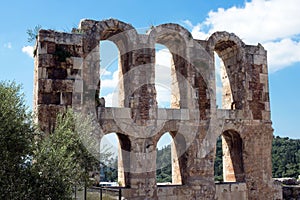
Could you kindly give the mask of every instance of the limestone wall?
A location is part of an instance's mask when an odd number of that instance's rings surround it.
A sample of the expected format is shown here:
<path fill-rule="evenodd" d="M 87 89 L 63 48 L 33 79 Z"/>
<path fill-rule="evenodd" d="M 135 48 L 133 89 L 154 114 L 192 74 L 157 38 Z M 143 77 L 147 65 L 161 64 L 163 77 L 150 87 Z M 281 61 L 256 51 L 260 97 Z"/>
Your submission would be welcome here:
<path fill-rule="evenodd" d="M 140 34 L 129 24 L 113 19 L 100 21 L 82 20 L 78 29 L 74 29 L 72 33 L 63 33 L 45 29 L 39 32 L 35 51 L 34 106 L 41 129 L 48 133 L 53 131 L 56 114 L 70 107 L 94 118 L 97 139 L 101 139 L 106 134 L 116 132 L 120 142 L 119 179 L 124 187 L 124 197 L 131 199 L 224 199 L 228 198 L 255 199 L 274 199 L 277 191 L 273 186 L 271 174 L 271 147 L 273 130 L 271 126 L 266 52 L 261 45 L 251 46 L 244 44 L 236 35 L 225 32 L 216 32 L 207 40 L 195 40 L 189 32 L 179 25 L 169 23 L 150 28 L 146 34 Z M 99 92 L 101 88 L 99 42 L 106 39 L 115 43 L 120 53 L 119 60 L 120 84 L 118 108 L 99 107 Z M 165 45 L 170 51 L 172 56 L 172 109 L 162 109 L 157 107 L 155 80 L 155 47 L 156 43 Z M 156 148 L 158 140 L 168 131 L 173 138 L 173 182 L 182 184 L 170 187 L 158 187 L 156 181 Z M 225 182 L 237 181 L 244 182 L 240 184 L 214 185 L 214 165 L 216 141 L 221 134 L 223 138 L 224 166 Z M 232 98 L 226 98 L 223 103 L 227 109 L 221 110 L 216 107 L 216 92 L 214 51 L 223 59 L 224 86 L 226 94 Z"/>
<path fill-rule="evenodd" d="M 218 200 L 231 200 L 235 199 L 242 200 L 247 200 L 248 198 L 247 189 L 247 185 L 244 183 L 230 183 L 226 184 L 216 184 L 216 196 Z"/>

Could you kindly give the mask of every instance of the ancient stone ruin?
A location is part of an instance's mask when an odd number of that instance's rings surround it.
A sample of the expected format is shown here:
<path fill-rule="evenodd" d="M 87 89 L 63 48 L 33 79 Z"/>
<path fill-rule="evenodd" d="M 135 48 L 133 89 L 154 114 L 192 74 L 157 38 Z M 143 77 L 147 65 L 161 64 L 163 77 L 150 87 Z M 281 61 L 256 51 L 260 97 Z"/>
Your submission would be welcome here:
<path fill-rule="evenodd" d="M 49 132 L 53 130 L 57 112 L 63 112 L 68 106 L 94 117 L 98 141 L 107 133 L 116 133 L 120 142 L 119 159 L 119 181 L 122 185 L 122 196 L 127 199 L 273 199 L 281 199 L 281 189 L 275 186 L 272 179 L 271 150 L 273 132 L 270 114 L 267 59 L 267 53 L 261 44 L 254 46 L 245 44 L 235 34 L 224 32 L 216 32 L 206 40 L 194 40 L 191 33 L 179 25 L 170 23 L 152 27 L 144 34 L 140 34 L 129 24 L 113 19 L 103 21 L 81 20 L 78 29 L 73 29 L 72 33 L 57 32 L 52 30 L 39 30 L 35 51 L 34 105 L 38 121 L 43 131 Z M 99 107 L 99 92 L 101 88 L 99 43 L 104 40 L 109 40 L 117 45 L 119 52 L 119 82 L 118 107 Z M 165 45 L 172 54 L 172 62 L 171 109 L 158 108 L 157 104 L 155 83 L 155 44 Z M 173 136 L 172 153 L 172 185 L 158 186 L 156 179 L 156 148 L 158 140 L 167 131 Z M 217 137 L 222 136 L 224 183 L 214 184 L 214 163 Z M 224 64 L 222 71 L 223 95 L 222 110 L 216 107 L 216 88 L 214 51 L 221 58 Z"/>

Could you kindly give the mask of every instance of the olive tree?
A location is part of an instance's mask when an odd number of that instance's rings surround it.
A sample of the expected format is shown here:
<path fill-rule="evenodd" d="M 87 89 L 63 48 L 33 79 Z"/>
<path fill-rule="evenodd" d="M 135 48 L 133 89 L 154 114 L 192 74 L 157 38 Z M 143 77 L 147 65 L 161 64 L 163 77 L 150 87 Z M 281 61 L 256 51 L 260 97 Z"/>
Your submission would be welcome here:
<path fill-rule="evenodd" d="M 34 131 L 32 126 L 31 115 L 26 106 L 24 95 L 21 91 L 21 86 L 13 82 L 9 82 L 1 81 L 0 84 L 0 150 L 1 154 L 0 159 L 0 199 L 26 199 L 30 173 L 29 174 L 30 163 L 30 159 L 32 155 L 34 134 Z"/>
<path fill-rule="evenodd" d="M 80 115 L 75 114 L 72 110 L 69 110 L 58 115 L 54 132 L 49 135 L 42 136 L 38 142 L 37 149 L 34 155 L 34 163 L 32 167 L 34 172 L 38 175 L 36 183 L 40 187 L 34 187 L 36 191 L 33 193 L 40 195 L 36 198 L 42 199 L 44 197 L 52 199 L 70 199 L 75 185 L 80 185 L 88 186 L 90 184 L 89 179 L 89 172 L 93 171 L 95 167 L 99 166 L 99 162 L 97 158 L 99 158 L 99 141 L 93 136 L 93 128 L 91 124 L 92 121 L 87 117 L 84 118 Z"/>

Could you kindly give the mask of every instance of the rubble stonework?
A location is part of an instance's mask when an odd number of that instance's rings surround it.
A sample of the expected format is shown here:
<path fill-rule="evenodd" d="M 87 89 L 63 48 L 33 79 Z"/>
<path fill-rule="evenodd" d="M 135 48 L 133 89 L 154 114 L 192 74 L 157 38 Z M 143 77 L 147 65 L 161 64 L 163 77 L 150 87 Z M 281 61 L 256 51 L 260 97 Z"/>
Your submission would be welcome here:
<path fill-rule="evenodd" d="M 244 44 L 235 34 L 224 32 L 216 32 L 206 40 L 197 40 L 184 28 L 176 24 L 164 24 L 150 28 L 146 34 L 140 34 L 130 25 L 114 19 L 100 21 L 82 20 L 78 28 L 69 33 L 58 32 L 51 30 L 39 30 L 35 52 L 34 106 L 41 129 L 48 133 L 53 131 L 56 116 L 58 112 L 63 112 L 66 108 L 71 107 L 87 112 L 98 121 L 97 128 L 100 140 L 105 134 L 115 132 L 120 140 L 119 161 L 119 181 L 124 187 L 121 194 L 128 199 L 230 199 L 234 197 L 245 199 L 277 199 L 280 192 L 272 183 L 271 149 L 273 133 L 270 110 L 267 62 L 267 53 L 261 45 L 253 46 Z M 118 107 L 98 107 L 101 86 L 99 45 L 101 40 L 109 40 L 115 43 L 119 50 L 119 86 Z M 172 97 L 170 109 L 157 108 L 155 81 L 155 47 L 157 43 L 165 45 L 172 54 Z M 172 168 L 173 185 L 161 187 L 156 184 L 156 147 L 158 140 L 167 131 L 173 136 L 172 153 Z M 224 180 L 227 184 L 215 186 L 214 178 L 214 163 L 217 138 L 222 135 Z M 216 107 L 216 93 L 214 53 L 215 51 L 223 61 L 223 110 Z"/>

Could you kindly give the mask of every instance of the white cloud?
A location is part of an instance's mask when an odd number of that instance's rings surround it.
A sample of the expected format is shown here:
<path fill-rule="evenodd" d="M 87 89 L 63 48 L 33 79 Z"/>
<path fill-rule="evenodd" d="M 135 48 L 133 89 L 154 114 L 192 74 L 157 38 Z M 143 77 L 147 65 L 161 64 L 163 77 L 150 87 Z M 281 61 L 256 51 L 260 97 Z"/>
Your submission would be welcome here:
<path fill-rule="evenodd" d="M 105 100 L 105 106 L 108 107 L 119 107 L 118 104 L 119 106 L 118 102 L 119 104 L 118 97 L 118 93 L 116 92 L 114 93 L 110 93 L 104 96 L 103 96 Z"/>
<path fill-rule="evenodd" d="M 156 52 L 155 73 L 155 83 L 165 87 L 170 87 L 171 83 L 171 64 L 172 56 L 169 50 L 167 49 L 162 49 L 157 51 Z"/>
<path fill-rule="evenodd" d="M 190 28 L 193 28 L 193 23 L 192 25 L 191 21 L 187 20 L 185 20 L 182 22 Z"/>
<path fill-rule="evenodd" d="M 214 32 L 221 31 L 233 32 L 247 44 L 253 44 L 262 43 L 268 51 L 268 60 L 270 72 L 274 72 L 289 66 L 297 62 L 300 62 L 299 55 L 299 42 L 292 39 L 300 36 L 300 13 L 298 7 L 298 0 L 253 0 L 245 3 L 244 7 L 233 7 L 226 9 L 220 8 L 215 11 L 210 11 L 206 20 L 192 27 L 192 34 L 195 39 L 205 39 Z M 185 21 L 189 27 L 191 23 Z"/>
<path fill-rule="evenodd" d="M 246 2 L 244 7 L 239 8 L 233 7 L 226 9 L 220 8 L 216 11 L 209 12 L 208 17 L 204 23 L 207 26 L 211 26 L 210 32 L 220 31 L 224 30 L 235 33 L 245 41 L 257 43 L 258 41 L 263 42 L 292 36 L 300 33 L 300 13 L 297 6 L 299 2 L 298 0 L 253 0 L 250 2 Z"/>
<path fill-rule="evenodd" d="M 268 51 L 268 63 L 270 71 L 270 72 L 274 72 L 284 68 L 293 64 L 297 62 L 300 62 L 300 42 L 293 41 L 293 40 L 288 38 L 282 40 L 278 42 L 269 42 L 264 44 L 264 46 Z"/>
<path fill-rule="evenodd" d="M 171 82 L 171 62 L 172 56 L 168 49 L 161 49 L 156 52 L 155 80 L 155 85 L 157 92 L 157 100 L 160 107 L 168 107 L 170 103 L 171 97 L 171 88 L 170 90 Z M 114 71 L 111 76 L 111 72 L 105 70 L 100 73 L 105 75 L 105 73 L 111 77 L 105 78 L 101 77 L 101 90 L 106 92 L 107 96 L 106 94 L 104 97 L 106 101 L 106 106 L 109 107 L 114 106 L 112 107 L 117 107 L 118 103 L 118 92 L 119 74 L 118 70 Z"/>
<path fill-rule="evenodd" d="M 119 78 L 119 75 L 118 70 L 116 70 L 113 74 L 111 78 L 103 79 L 101 79 L 101 88 L 105 88 L 104 89 L 108 88 L 112 89 L 110 88 L 116 88 L 118 84 L 119 80 L 118 76 Z"/>
<path fill-rule="evenodd" d="M 193 37 L 193 38 L 197 39 L 201 39 L 203 40 L 208 39 L 209 35 L 210 34 L 206 33 L 202 30 L 204 26 L 202 25 L 204 24 L 198 23 L 197 25 L 193 25 L 191 21 L 187 20 L 186 20 L 182 22 L 186 25 L 192 30 L 191 33 Z"/>
<path fill-rule="evenodd" d="M 10 49 L 12 49 L 12 45 L 11 42 L 7 42 L 9 43 L 4 44 L 4 47 Z"/>
<path fill-rule="evenodd" d="M 156 88 L 157 95 L 156 99 L 158 104 L 158 107 L 170 107 L 171 97 L 171 88 L 167 87 L 164 85 L 159 84 L 155 84 L 155 88 Z"/>
<path fill-rule="evenodd" d="M 22 48 L 22 52 L 26 54 L 32 58 L 33 58 L 33 46 L 25 46 Z"/>
<path fill-rule="evenodd" d="M 103 68 L 100 68 L 100 76 L 108 76 L 112 74 L 113 73 Z"/>
<path fill-rule="evenodd" d="M 107 94 L 105 95 L 100 95 L 105 98 L 105 101 L 106 107 L 118 107 L 118 85 L 119 81 L 118 74 L 118 70 L 116 70 L 116 72 L 115 70 L 111 76 L 111 72 L 107 71 L 105 72 L 103 72 L 108 74 L 108 72 L 110 73 L 109 78 L 106 78 L 100 77 L 101 79 L 101 93 Z"/>
<path fill-rule="evenodd" d="M 160 65 L 163 66 L 168 67 L 170 68 L 172 56 L 169 50 L 165 48 L 161 49 L 157 51 L 156 52 L 156 65 Z"/>
<path fill-rule="evenodd" d="M 157 51 L 156 50 L 155 80 L 155 86 L 157 94 L 157 97 L 156 97 L 158 104 L 159 107 L 168 107 L 170 106 L 171 98 L 171 81 L 172 83 L 171 74 L 171 62 L 172 56 L 169 50 L 167 49 L 162 49 Z"/>

